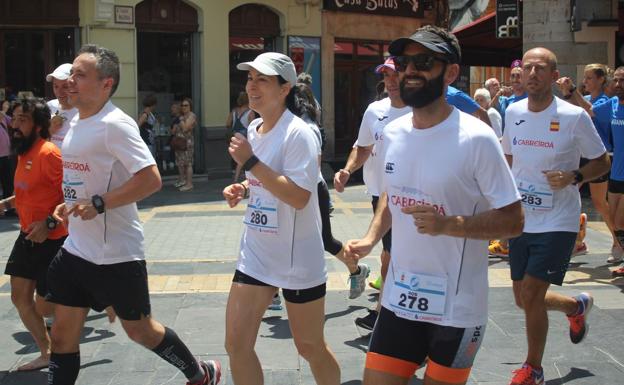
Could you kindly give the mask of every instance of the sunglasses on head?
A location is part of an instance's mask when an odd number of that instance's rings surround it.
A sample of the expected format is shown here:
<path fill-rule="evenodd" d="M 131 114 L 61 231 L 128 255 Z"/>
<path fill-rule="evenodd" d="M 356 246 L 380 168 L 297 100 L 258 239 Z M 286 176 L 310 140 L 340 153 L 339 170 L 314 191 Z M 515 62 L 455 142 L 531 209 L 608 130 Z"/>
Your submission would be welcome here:
<path fill-rule="evenodd" d="M 400 72 L 405 72 L 410 62 L 412 63 L 416 70 L 421 71 L 429 71 L 435 66 L 435 60 L 440 61 L 448 64 L 449 60 L 445 58 L 425 53 L 413 55 L 406 55 L 398 56 L 394 57 L 394 62 L 396 70 Z"/>

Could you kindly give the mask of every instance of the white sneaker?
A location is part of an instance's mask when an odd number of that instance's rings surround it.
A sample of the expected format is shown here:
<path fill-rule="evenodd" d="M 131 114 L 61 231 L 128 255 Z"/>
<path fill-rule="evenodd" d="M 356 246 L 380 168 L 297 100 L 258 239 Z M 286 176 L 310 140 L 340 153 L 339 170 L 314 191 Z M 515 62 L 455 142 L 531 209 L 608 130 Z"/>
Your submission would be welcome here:
<path fill-rule="evenodd" d="M 370 273 L 370 268 L 365 264 L 358 264 L 360 272 L 358 274 L 350 275 L 349 279 L 350 281 L 350 286 L 349 299 L 353 299 L 357 298 L 364 292 L 366 284 L 366 279 Z"/>
<path fill-rule="evenodd" d="M 613 263 L 613 264 L 622 262 L 623 261 L 624 251 L 621 247 L 617 246 L 613 246 L 611 250 L 611 254 L 607 260 L 607 263 Z"/>

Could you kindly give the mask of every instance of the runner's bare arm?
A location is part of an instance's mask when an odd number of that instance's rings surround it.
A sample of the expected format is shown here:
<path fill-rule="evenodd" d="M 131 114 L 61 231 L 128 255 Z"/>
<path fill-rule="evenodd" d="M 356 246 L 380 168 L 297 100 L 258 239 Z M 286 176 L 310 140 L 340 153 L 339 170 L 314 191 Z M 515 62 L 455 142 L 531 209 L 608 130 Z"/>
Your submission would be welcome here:
<path fill-rule="evenodd" d="M 136 173 L 124 184 L 102 195 L 107 210 L 137 202 L 147 197 L 160 190 L 162 184 L 159 172 L 155 164 L 142 169 Z"/>
<path fill-rule="evenodd" d="M 250 170 L 257 179 L 262 183 L 263 187 L 274 195 L 278 199 L 296 209 L 303 209 L 307 204 L 311 195 L 311 192 L 299 186 L 287 177 L 276 172 L 268 166 L 259 160 Z M 239 132 L 230 140 L 229 152 L 233 158 L 239 165 L 243 165 L 254 155 L 250 143 Z"/>
<path fill-rule="evenodd" d="M 490 122 L 489 116 L 487 112 L 488 111 L 483 108 L 482 107 L 475 111 L 474 115 L 481 120 L 487 124 L 491 127 L 492 125 L 491 120 Z"/>
<path fill-rule="evenodd" d="M 340 192 L 344 191 L 344 188 L 351 174 L 361 168 L 372 152 L 373 145 L 367 146 L 359 146 L 355 145 L 353 148 L 347 160 L 345 167 L 336 172 L 334 178 L 334 186 L 336 191 Z"/>
<path fill-rule="evenodd" d="M 15 207 L 15 196 L 12 196 L 7 198 L 0 200 L 0 215 L 4 215 L 4 211 Z"/>
<path fill-rule="evenodd" d="M 432 235 L 445 235 L 462 238 L 482 239 L 486 240 L 493 239 L 501 239 L 514 237 L 520 235 L 523 229 L 524 223 L 524 217 L 520 201 L 518 201 L 498 209 L 492 209 L 473 216 L 445 216 L 438 213 L 432 206 L 422 205 L 409 206 L 402 209 L 404 213 L 412 215 L 414 219 L 414 223 L 420 233 Z"/>
<path fill-rule="evenodd" d="M 380 197 L 377 208 L 366 235 L 361 239 L 347 241 L 345 245 L 345 257 L 358 260 L 369 254 L 372 249 L 388 231 L 391 226 L 392 217 L 387 202 L 387 195 L 384 191 Z"/>
<path fill-rule="evenodd" d="M 610 168 L 610 160 L 608 155 L 606 152 L 598 158 L 591 159 L 588 163 L 578 170 L 583 177 L 583 181 L 587 182 L 600 177 L 607 173 Z M 573 171 L 555 170 L 544 170 L 543 172 L 545 175 L 550 186 L 554 190 L 559 190 L 575 182 L 575 174 Z"/>

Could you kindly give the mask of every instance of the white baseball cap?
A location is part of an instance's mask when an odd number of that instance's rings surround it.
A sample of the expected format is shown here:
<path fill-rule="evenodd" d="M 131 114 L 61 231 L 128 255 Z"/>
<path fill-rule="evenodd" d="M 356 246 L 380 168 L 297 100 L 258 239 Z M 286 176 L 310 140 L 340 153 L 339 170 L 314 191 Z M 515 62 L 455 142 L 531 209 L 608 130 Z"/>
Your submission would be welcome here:
<path fill-rule="evenodd" d="M 267 52 L 259 55 L 251 62 L 245 62 L 237 65 L 237 69 L 242 70 L 248 70 L 252 68 L 265 75 L 280 76 L 290 83 L 290 87 L 294 87 L 297 82 L 297 76 L 294 64 L 290 58 L 283 54 L 275 52 Z"/>
<path fill-rule="evenodd" d="M 72 64 L 68 63 L 64 63 L 59 66 L 51 73 L 46 76 L 46 80 L 47 82 L 51 82 L 53 78 L 55 78 L 59 80 L 67 80 L 69 77 L 71 73 Z"/>

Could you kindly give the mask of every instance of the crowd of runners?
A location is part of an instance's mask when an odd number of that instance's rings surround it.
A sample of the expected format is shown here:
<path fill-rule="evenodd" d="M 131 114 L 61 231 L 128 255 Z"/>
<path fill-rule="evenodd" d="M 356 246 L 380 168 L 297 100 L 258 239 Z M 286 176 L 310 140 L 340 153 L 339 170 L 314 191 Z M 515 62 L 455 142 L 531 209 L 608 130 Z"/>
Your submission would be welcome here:
<path fill-rule="evenodd" d="M 225 313 L 225 345 L 234 384 L 264 384 L 262 368 L 254 347 L 266 307 L 281 305 L 280 288 L 297 352 L 308 362 L 317 385 L 340 385 L 340 365 L 324 338 L 326 281 L 325 250 L 344 263 L 350 274 L 349 299 L 362 295 L 371 270 L 362 260 L 382 241 L 380 278 L 370 284 L 381 291 L 379 303 L 355 324 L 372 332 L 362 381 L 366 385 L 407 384 L 420 366 L 425 368 L 424 385 L 466 384 L 486 330 L 488 310 L 488 254 L 508 255 L 515 303 L 525 314 L 528 348 L 525 363 L 510 375 L 510 385 L 544 384 L 542 361 L 549 326 L 547 311 L 556 311 L 568 318 L 570 342 L 577 345 L 586 337 L 593 298 L 588 292 L 569 297 L 549 290 L 551 284 L 562 285 L 571 257 L 586 250 L 583 239 L 587 217 L 581 213 L 580 186 L 589 182 L 593 203 L 614 236 L 609 263 L 621 262 L 624 242 L 624 96 L 624 66 L 612 71 L 602 64 L 587 65 L 583 82 L 585 96 L 569 77 L 559 77 L 556 54 L 545 48 L 532 48 L 511 65 L 510 87 L 501 86 L 499 79 L 488 79 L 474 99 L 451 85 L 458 77 L 462 51 L 454 35 L 443 29 L 426 25 L 410 36 L 397 38 L 388 46 L 389 57 L 374 70 L 383 77 L 386 96 L 368 105 L 357 139 L 344 167 L 334 174 L 333 185 L 340 194 L 351 176 L 361 166 L 374 215 L 363 238 L 340 242 L 332 236 L 329 191 L 320 169 L 323 141 L 318 104 L 308 85 L 299 81 L 291 58 L 271 51 L 236 66 L 247 73 L 248 106 L 257 114 L 245 133 L 234 134 L 228 152 L 245 174 L 245 181 L 224 187 L 223 195 L 230 207 L 245 203 L 244 229 Z M 107 311 L 110 320 L 118 319 L 129 338 L 178 368 L 192 385 L 215 385 L 221 381 L 221 365 L 217 360 L 197 360 L 177 334 L 151 317 L 143 232 L 135 203 L 159 190 L 162 183 L 154 158 L 142 138 L 137 123 L 110 101 L 120 82 L 119 61 L 114 51 L 86 44 L 72 63 L 64 64 L 47 76 L 57 99 L 49 102 L 32 97 L 18 102 L 13 112 L 11 145 L 18 156 L 14 196 L 0 200 L 0 213 L 17 208 L 21 229 L 4 271 L 11 276 L 11 298 L 26 329 L 30 332 L 42 354 L 17 370 L 49 369 L 49 385 L 73 385 L 80 369 L 80 338 L 88 310 Z M 612 273 L 624 277 L 623 266 Z M 50 333 L 44 317 L 52 319 Z"/>

